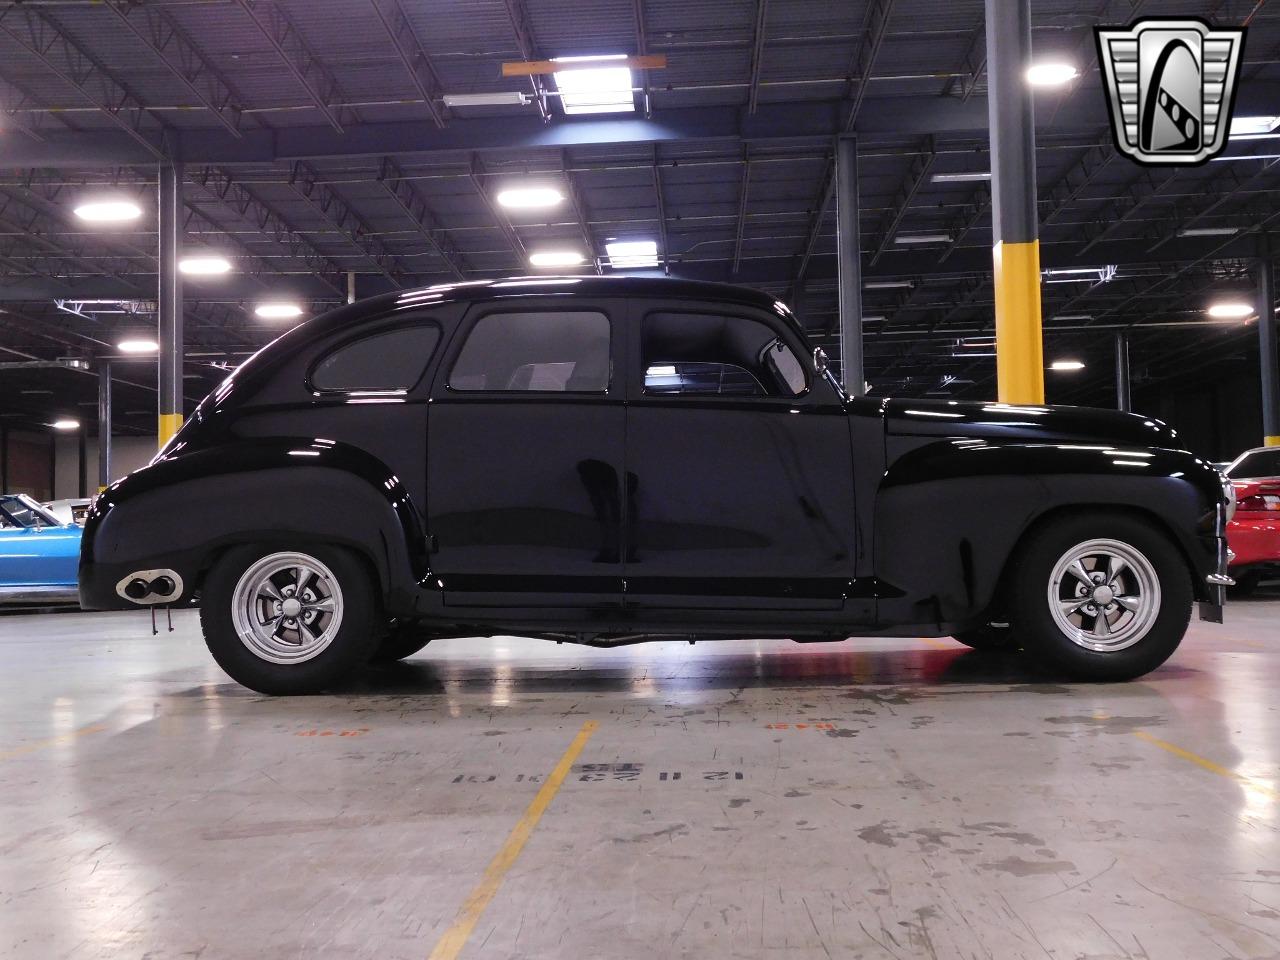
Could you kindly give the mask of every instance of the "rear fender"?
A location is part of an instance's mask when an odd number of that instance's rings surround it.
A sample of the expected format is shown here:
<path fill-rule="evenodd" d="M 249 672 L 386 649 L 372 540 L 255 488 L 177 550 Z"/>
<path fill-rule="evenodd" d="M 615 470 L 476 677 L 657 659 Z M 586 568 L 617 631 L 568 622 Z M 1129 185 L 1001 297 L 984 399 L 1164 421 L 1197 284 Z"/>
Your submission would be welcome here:
<path fill-rule="evenodd" d="M 179 574 L 186 590 L 173 602 L 189 602 L 207 570 L 222 551 L 237 544 L 334 544 L 361 553 L 377 576 L 385 599 L 412 595 L 417 580 L 425 571 L 424 543 L 420 515 L 400 480 L 380 461 L 355 446 L 329 441 L 274 438 L 238 441 L 156 461 L 106 489 L 95 501 L 86 521 L 81 554 L 80 593 L 85 609 L 131 608 L 116 590 L 119 581 L 136 570 L 170 569 Z"/>

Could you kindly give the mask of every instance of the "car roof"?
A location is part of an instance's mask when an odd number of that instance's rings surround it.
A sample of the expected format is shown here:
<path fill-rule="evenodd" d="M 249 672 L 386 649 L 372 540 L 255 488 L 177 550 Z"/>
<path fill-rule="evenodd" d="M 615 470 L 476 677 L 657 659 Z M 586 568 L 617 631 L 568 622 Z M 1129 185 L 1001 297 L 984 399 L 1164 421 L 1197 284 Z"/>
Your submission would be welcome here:
<path fill-rule="evenodd" d="M 334 327 L 346 327 L 363 319 L 372 319 L 396 308 L 490 301 L 511 297 L 566 296 L 589 298 L 630 298 L 698 300 L 752 307 L 775 313 L 800 331 L 800 324 L 787 306 L 776 298 L 759 290 L 728 284 L 660 276 L 518 276 L 487 280 L 466 281 L 401 290 L 375 296 L 332 310 L 302 325 L 316 334 Z"/>

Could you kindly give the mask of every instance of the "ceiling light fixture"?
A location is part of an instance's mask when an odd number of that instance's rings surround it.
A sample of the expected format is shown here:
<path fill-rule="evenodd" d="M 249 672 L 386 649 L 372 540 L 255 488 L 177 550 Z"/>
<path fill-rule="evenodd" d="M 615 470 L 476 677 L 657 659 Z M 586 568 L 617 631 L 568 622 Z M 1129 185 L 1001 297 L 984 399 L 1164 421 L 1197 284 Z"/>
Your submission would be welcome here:
<path fill-rule="evenodd" d="M 1239 232 L 1239 227 L 1196 227 L 1192 228 L 1184 228 L 1177 231 L 1177 235 L 1183 237 L 1216 236 L 1226 236 L 1235 234 Z"/>
<path fill-rule="evenodd" d="M 940 173 L 932 175 L 931 180 L 935 183 L 959 183 L 964 182 L 987 181 L 991 179 L 992 175 L 990 171 L 983 172 L 951 173 Z"/>
<path fill-rule="evenodd" d="M 902 288 L 909 289 L 914 287 L 914 281 L 896 280 L 890 281 L 870 281 L 863 284 L 863 290 L 896 289 Z"/>
<path fill-rule="evenodd" d="M 101 223 L 124 222 L 134 220 L 141 216 L 142 210 L 136 203 L 121 199 L 101 199 L 85 202 L 74 208 L 74 212 L 77 217 L 88 222 Z"/>
<path fill-rule="evenodd" d="M 1025 75 L 1028 83 L 1035 87 L 1054 87 L 1066 84 L 1078 75 L 1077 69 L 1069 64 L 1058 62 L 1046 62 L 1031 65 L 1027 70 Z"/>
<path fill-rule="evenodd" d="M 77 420 L 68 418 L 55 420 L 51 425 L 54 429 L 62 431 L 70 431 L 78 429 L 81 423 Z"/>
<path fill-rule="evenodd" d="M 501 190 L 496 196 L 497 202 L 502 206 L 513 209 L 536 209 L 554 206 L 562 202 L 565 198 L 559 190 L 552 187 L 520 187 Z"/>
<path fill-rule="evenodd" d="M 1232 119 L 1229 130 L 1229 138 L 1236 140 L 1263 139 L 1274 133 L 1280 125 L 1280 116 L 1237 116 Z"/>
<path fill-rule="evenodd" d="M 649 267 L 658 266 L 656 242 L 652 240 L 642 240 L 640 241 L 615 241 L 606 243 L 606 250 L 609 261 L 609 266 L 615 269 Z"/>
<path fill-rule="evenodd" d="M 624 65 L 605 65 L 610 61 L 627 60 L 626 54 L 553 58 L 552 62 L 558 64 L 572 64 L 569 69 L 558 69 L 552 75 L 566 115 L 630 112 L 635 110 L 633 83 L 630 69 Z"/>
<path fill-rule="evenodd" d="M 952 239 L 950 234 L 942 233 L 926 233 L 922 234 L 899 234 L 894 237 L 894 243 L 899 244 L 927 244 L 948 242 Z"/>
<path fill-rule="evenodd" d="M 518 91 L 493 91 L 495 92 L 464 94 L 443 94 L 443 100 L 446 106 L 450 108 L 489 106 L 502 106 L 509 105 L 524 106 L 529 102 L 525 95 Z"/>
<path fill-rule="evenodd" d="M 1070 359 L 1065 360 L 1056 360 L 1051 363 L 1050 368 L 1055 371 L 1076 371 L 1084 369 L 1085 365 L 1082 361 Z"/>
<path fill-rule="evenodd" d="M 295 303 L 279 301 L 281 302 L 268 302 L 260 304 L 255 308 L 255 315 L 264 319 L 289 319 L 299 317 L 303 312 L 302 307 Z"/>
<path fill-rule="evenodd" d="M 135 339 L 132 338 L 119 341 L 116 346 L 120 352 L 128 354 L 137 354 L 152 353 L 158 351 L 159 347 L 157 341 L 139 338 Z"/>
<path fill-rule="evenodd" d="M 231 262 L 224 257 L 216 255 L 197 255 L 183 258 L 179 263 L 179 269 L 183 274 L 196 276 L 219 275 L 229 272 L 232 267 Z"/>
<path fill-rule="evenodd" d="M 1211 317 L 1219 319 L 1244 319 L 1253 315 L 1255 311 L 1251 304 L 1239 301 L 1218 302 L 1209 306 L 1206 312 Z"/>
<path fill-rule="evenodd" d="M 535 267 L 554 267 L 573 266 L 582 264 L 585 259 L 584 255 L 576 251 L 570 250 L 549 250 L 532 253 L 529 257 L 529 264 Z"/>

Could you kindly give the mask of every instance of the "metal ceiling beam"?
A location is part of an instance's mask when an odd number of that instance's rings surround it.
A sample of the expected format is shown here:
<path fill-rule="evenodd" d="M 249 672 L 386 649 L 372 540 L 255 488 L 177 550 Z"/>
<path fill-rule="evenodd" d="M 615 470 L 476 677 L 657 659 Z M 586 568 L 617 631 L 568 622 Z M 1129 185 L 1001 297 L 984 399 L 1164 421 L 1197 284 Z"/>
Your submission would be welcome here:
<path fill-rule="evenodd" d="M 951 223 L 948 228 L 952 238 L 945 249 L 938 255 L 938 263 L 941 264 L 947 261 L 972 231 L 984 223 L 990 224 L 992 195 L 990 183 L 981 183 L 974 191 L 969 201 L 961 212 Z"/>
<path fill-rule="evenodd" d="M 869 261 L 869 266 L 875 266 L 889 247 L 914 198 L 927 179 L 931 168 L 936 158 L 936 145 L 933 137 L 928 137 L 923 152 L 913 156 L 908 172 L 901 185 L 881 228 L 877 245 Z"/>
<path fill-rule="evenodd" d="M 322 182 L 313 167 L 303 161 L 298 161 L 291 168 L 289 183 L 298 195 L 312 204 L 313 208 L 340 232 L 356 247 L 397 287 L 402 286 L 399 277 L 402 271 L 395 257 L 364 219 L 330 186 Z"/>
<path fill-rule="evenodd" d="M 585 254 L 590 260 L 596 273 L 602 274 L 600 259 L 595 253 L 595 240 L 591 229 L 586 206 L 570 169 L 567 153 L 561 152 L 561 167 L 566 182 L 568 197 L 585 246 Z"/>
<path fill-rule="evenodd" d="M 0 11 L 0 32 L 8 36 L 110 119 L 135 143 L 146 151 L 152 160 L 165 157 L 165 126 L 154 119 L 136 95 L 83 46 L 68 37 L 57 20 L 43 11 L 14 6 Z"/>
<path fill-rule="evenodd" d="M 658 148 L 655 143 L 652 148 L 652 179 L 656 204 L 661 252 L 660 259 L 664 272 L 670 273 L 671 265 L 675 259 L 670 247 L 667 226 L 667 217 L 661 169 L 658 153 Z"/>
<path fill-rule="evenodd" d="M 944 96 L 951 96 L 966 101 L 972 96 L 982 75 L 985 71 L 987 55 L 985 21 L 984 17 L 973 34 L 961 64 L 962 73 L 949 79 L 944 89 Z"/>
<path fill-rule="evenodd" d="M 379 179 L 387 192 L 414 224 L 444 264 L 445 270 L 461 281 L 468 279 L 461 255 L 441 227 L 412 181 L 406 179 L 400 166 L 388 156 L 382 163 Z"/>
<path fill-rule="evenodd" d="M 538 54 L 538 48 L 528 13 L 522 0 L 504 0 L 510 24 L 521 56 L 527 61 L 542 59 Z M 551 117 L 540 79 L 537 75 L 529 75 L 529 80 L 534 98 L 538 108 L 540 121 L 545 124 Z M 639 6 L 640 0 L 636 0 L 636 8 L 638 29 L 643 29 L 643 9 Z"/>
<path fill-rule="evenodd" d="M 358 117 L 352 108 L 340 105 L 342 95 L 336 78 L 307 45 L 294 23 L 275 0 L 234 0 L 249 17 L 333 129 L 340 134 L 345 131 L 346 126 L 357 121 Z"/>
<path fill-rule="evenodd" d="M 1152 254 L 1177 235 L 1177 230 L 1188 227 L 1218 212 L 1240 193 L 1270 178 L 1280 167 L 1280 158 L 1268 158 L 1250 177 L 1242 178 L 1233 171 L 1227 171 L 1208 185 L 1207 197 L 1210 201 L 1193 213 L 1179 210 L 1177 228 L 1164 231 L 1148 249 Z"/>
<path fill-rule="evenodd" d="M 288 251 L 290 256 L 300 260 L 316 273 L 321 280 L 345 296 L 345 270 L 323 253 L 293 225 L 266 204 L 246 186 L 235 181 L 227 170 L 209 166 L 191 172 L 190 181 L 211 195 L 232 206 L 240 216 L 253 222 L 257 229 Z"/>
<path fill-rule="evenodd" d="M 482 162 L 478 156 L 473 154 L 470 161 L 469 176 L 472 184 L 496 225 L 519 260 L 518 270 L 522 270 L 527 266 L 528 253 L 522 240 L 510 220 L 492 197 L 484 182 L 486 171 Z"/>
<path fill-rule="evenodd" d="M 438 127 L 444 127 L 447 122 L 447 109 L 442 103 L 436 104 L 442 95 L 442 83 L 398 0 L 369 0 L 375 14 L 382 24 L 398 56 L 409 75 L 430 116 Z"/>
<path fill-rule="evenodd" d="M 635 28 L 637 55 L 644 56 L 648 54 L 648 41 L 645 20 L 644 0 L 633 0 L 633 11 Z M 652 103 L 649 73 L 648 69 L 641 69 L 641 76 L 642 96 L 643 102 L 642 106 L 644 118 L 649 119 L 652 114 Z"/>
<path fill-rule="evenodd" d="M 756 13 L 753 36 L 751 62 L 749 76 L 748 99 L 748 112 L 754 114 L 757 108 L 760 85 L 768 5 L 768 0 L 756 0 Z"/>
<path fill-rule="evenodd" d="M 38 142 L 43 142 L 45 138 L 42 130 L 50 121 L 54 115 L 46 112 L 27 114 L 22 112 L 41 105 L 19 84 L 5 78 L 0 78 L 0 113 L 4 118 L 4 127 L 18 130 Z"/>
<path fill-rule="evenodd" d="M 871 0 L 868 6 L 858 47 L 848 73 L 851 86 L 849 93 L 851 103 L 843 127 L 842 133 L 853 133 L 858 119 L 874 68 L 886 35 L 895 0 Z"/>
<path fill-rule="evenodd" d="M 849 94 L 852 101 L 840 131 L 846 135 L 855 131 L 876 59 L 882 46 L 895 0 L 871 0 L 865 15 L 861 37 L 849 73 L 851 88 Z M 811 222 L 795 276 L 795 283 L 799 284 L 804 278 L 826 218 L 829 205 L 835 193 L 836 177 L 835 148 L 833 144 Z"/>
<path fill-rule="evenodd" d="M 241 137 L 243 99 L 234 89 L 229 79 L 214 66 L 168 12 L 159 6 L 138 3 L 134 0 L 104 0 L 104 5 L 179 78 L 191 93 L 234 137 Z"/>
<path fill-rule="evenodd" d="M 742 163 L 743 168 L 736 224 L 734 250 L 732 264 L 732 273 L 737 274 L 741 265 L 745 231 L 751 173 L 751 158 L 748 145 L 744 145 Z"/>

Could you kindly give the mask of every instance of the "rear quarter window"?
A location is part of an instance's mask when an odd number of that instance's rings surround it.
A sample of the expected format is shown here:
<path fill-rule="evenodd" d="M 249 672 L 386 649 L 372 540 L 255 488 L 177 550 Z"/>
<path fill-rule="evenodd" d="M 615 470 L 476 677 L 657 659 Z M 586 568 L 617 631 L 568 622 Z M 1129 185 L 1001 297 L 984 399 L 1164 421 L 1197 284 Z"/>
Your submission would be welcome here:
<path fill-rule="evenodd" d="M 329 393 L 373 392 L 378 393 L 405 392 L 413 388 L 422 377 L 441 338 L 440 329 L 433 324 L 422 323 L 383 331 L 343 343 L 322 356 L 312 369 L 309 379 L 312 390 Z"/>

